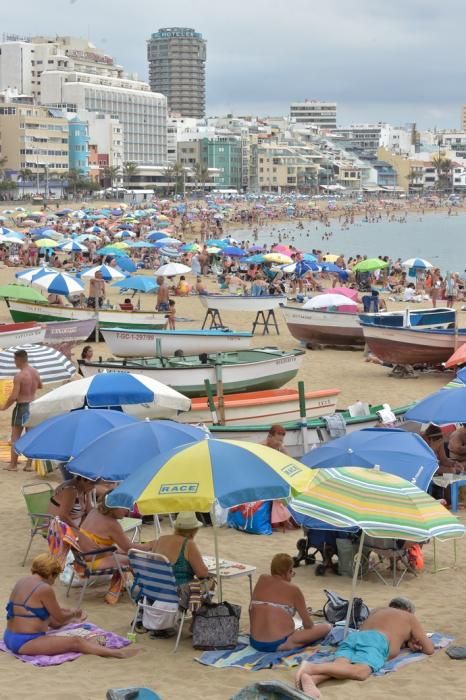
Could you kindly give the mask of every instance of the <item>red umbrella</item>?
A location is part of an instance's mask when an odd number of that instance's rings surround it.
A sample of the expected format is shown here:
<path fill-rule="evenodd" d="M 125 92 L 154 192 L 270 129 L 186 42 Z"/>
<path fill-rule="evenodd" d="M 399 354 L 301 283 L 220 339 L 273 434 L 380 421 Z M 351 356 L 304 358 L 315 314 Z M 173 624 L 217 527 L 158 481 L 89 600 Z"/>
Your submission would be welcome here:
<path fill-rule="evenodd" d="M 335 287 L 330 290 L 332 294 L 339 294 L 347 297 L 354 301 L 358 301 L 358 291 L 354 289 L 352 289 L 345 287 Z"/>

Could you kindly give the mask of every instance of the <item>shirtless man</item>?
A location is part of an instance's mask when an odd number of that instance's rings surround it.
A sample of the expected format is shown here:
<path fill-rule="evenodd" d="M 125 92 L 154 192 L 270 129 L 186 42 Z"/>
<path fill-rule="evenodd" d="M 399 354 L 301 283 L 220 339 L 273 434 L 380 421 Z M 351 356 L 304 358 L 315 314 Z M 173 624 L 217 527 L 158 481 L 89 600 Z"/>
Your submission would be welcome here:
<path fill-rule="evenodd" d="M 296 683 L 310 697 L 315 699 L 322 696 L 317 686 L 330 679 L 343 680 L 347 679 L 365 681 L 371 673 L 380 670 L 387 661 L 397 656 L 403 647 L 407 647 L 414 652 L 422 652 L 431 656 L 435 650 L 432 642 L 427 636 L 414 614 L 414 606 L 408 599 L 397 597 L 390 602 L 389 607 L 374 610 L 358 631 L 350 632 L 344 641 L 340 644 L 332 662 L 317 664 L 303 662 L 297 672 Z"/>
<path fill-rule="evenodd" d="M 450 436 L 448 444 L 450 456 L 453 460 L 460 462 L 466 462 L 466 426 L 462 424 L 462 426 L 456 429 Z"/>
<path fill-rule="evenodd" d="M 106 295 L 105 288 L 105 283 L 102 276 L 102 273 L 99 271 L 95 273 L 94 278 L 90 280 L 89 293 L 89 298 L 88 303 L 89 307 L 97 309 L 101 308 Z"/>
<path fill-rule="evenodd" d="M 157 293 L 156 310 L 160 312 L 169 312 L 169 289 L 165 282 L 165 278 L 162 276 L 158 276 L 156 281 L 159 286 Z"/>
<path fill-rule="evenodd" d="M 14 377 L 13 390 L 1 410 L 7 410 L 11 405 L 15 404 L 12 414 L 11 447 L 11 457 L 10 466 L 4 469 L 11 471 L 17 471 L 18 456 L 14 449 L 14 445 L 21 435 L 29 418 L 29 404 L 35 399 L 36 391 L 42 388 L 42 383 L 38 372 L 28 364 L 28 356 L 26 350 L 17 350 L 15 353 L 15 364 L 19 371 Z M 31 463 L 29 459 L 23 471 L 31 471 Z"/>

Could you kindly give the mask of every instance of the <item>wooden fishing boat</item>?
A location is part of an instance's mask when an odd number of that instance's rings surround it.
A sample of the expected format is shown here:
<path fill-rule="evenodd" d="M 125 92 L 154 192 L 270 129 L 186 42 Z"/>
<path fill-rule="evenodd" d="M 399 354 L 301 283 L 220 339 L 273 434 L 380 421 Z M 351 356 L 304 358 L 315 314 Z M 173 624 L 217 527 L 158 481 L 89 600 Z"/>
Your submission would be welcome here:
<path fill-rule="evenodd" d="M 268 295 L 254 296 L 232 295 L 210 294 L 208 295 L 200 295 L 199 298 L 203 306 L 207 309 L 216 309 L 220 311 L 247 311 L 255 313 L 262 311 L 277 309 L 279 305 L 286 302 L 286 295 Z"/>
<path fill-rule="evenodd" d="M 357 314 L 344 312 L 305 309 L 301 307 L 282 306 L 281 309 L 290 334 L 309 348 L 324 346 L 351 348 L 362 348 L 364 344 L 364 338 Z"/>
<path fill-rule="evenodd" d="M 308 418 L 302 425 L 301 421 L 281 422 L 286 431 L 284 445 L 288 453 L 295 458 L 299 458 L 313 447 L 319 445 L 332 439 L 324 417 L 322 418 Z M 216 438 L 242 440 L 258 443 L 264 442 L 270 429 L 272 421 L 268 421 L 262 424 L 222 425 L 215 425 L 209 426 L 212 436 Z M 378 411 L 384 409 L 382 405 L 370 406 L 369 415 L 352 417 L 348 410 L 336 412 L 342 416 L 347 433 L 364 428 L 373 427 L 379 423 Z M 412 404 L 392 409 L 397 419 L 401 419 Z"/>
<path fill-rule="evenodd" d="M 251 392 L 240 394 L 232 394 L 224 396 L 224 408 L 226 425 L 249 425 L 264 421 L 275 423 L 298 420 L 300 415 L 299 396 L 297 389 L 285 389 Z M 314 418 L 334 413 L 340 389 L 328 389 L 324 390 L 305 392 L 305 398 L 306 414 L 308 418 Z M 213 424 L 213 418 L 207 397 L 192 398 L 190 411 L 179 417 L 183 422 Z M 213 397 L 214 404 L 218 408 L 218 397 Z"/>
<path fill-rule="evenodd" d="M 58 322 L 64 320 L 70 321 L 87 320 L 96 320 L 100 328 L 109 327 L 140 329 L 154 329 L 163 328 L 166 322 L 165 314 L 153 312 L 112 310 L 102 309 L 97 311 L 88 308 L 35 303 L 5 299 L 13 320 L 19 322 L 29 321 L 44 322 Z"/>
<path fill-rule="evenodd" d="M 282 351 L 277 348 L 268 347 L 264 348 L 222 353 L 214 356 L 204 356 L 205 363 L 197 356 L 162 358 L 135 358 L 119 361 L 110 359 L 81 363 L 81 371 L 85 377 L 104 372 L 134 372 L 151 377 L 173 388 L 188 397 L 204 396 L 206 393 L 205 380 L 208 379 L 215 394 L 219 375 L 223 383 L 223 390 L 225 394 L 274 389 L 280 388 L 296 376 L 305 353 L 301 350 Z"/>
<path fill-rule="evenodd" d="M 51 322 L 44 323 L 45 333 L 45 343 L 48 345 L 57 345 L 63 343 L 69 343 L 74 344 L 86 341 L 94 332 L 96 325 L 96 318 L 89 319 Z"/>
<path fill-rule="evenodd" d="M 370 351 L 379 359 L 387 364 L 416 367 L 422 367 L 437 366 L 446 361 L 461 343 L 466 341 L 466 329 L 438 329 L 394 328 L 362 324 L 365 341 Z"/>
<path fill-rule="evenodd" d="M 397 327 L 430 328 L 446 328 L 454 326 L 456 318 L 456 312 L 454 309 L 437 307 L 424 309 L 420 308 L 374 313 L 365 313 L 359 314 L 359 322 L 370 325 Z"/>
<path fill-rule="evenodd" d="M 0 347 L 4 349 L 15 346 L 25 344 L 39 344 L 43 342 L 46 334 L 45 328 L 34 322 L 25 322 L 21 323 L 4 323 L 0 324 Z"/>
<path fill-rule="evenodd" d="M 214 353 L 247 349 L 251 345 L 253 334 L 246 332 L 235 332 L 227 329 L 223 330 L 137 330 L 118 328 L 102 328 L 102 336 L 113 354 L 119 357 L 152 357 L 156 355 L 171 356 L 180 349 L 186 355 L 196 353 Z"/>

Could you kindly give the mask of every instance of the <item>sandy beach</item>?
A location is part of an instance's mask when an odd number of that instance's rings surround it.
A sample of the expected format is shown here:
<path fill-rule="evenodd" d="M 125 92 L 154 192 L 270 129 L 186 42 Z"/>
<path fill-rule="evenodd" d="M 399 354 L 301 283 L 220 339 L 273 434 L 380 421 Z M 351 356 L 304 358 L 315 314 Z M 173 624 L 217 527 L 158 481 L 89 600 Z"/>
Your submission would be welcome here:
<path fill-rule="evenodd" d="M 185 635 L 177 655 L 173 655 L 173 640 L 152 640 L 142 634 L 136 641 L 142 652 L 130 660 L 107 660 L 86 657 L 49 669 L 36 668 L 21 662 L 6 654 L 0 654 L 1 696 L 18 698 L 96 700 L 103 698 L 110 687 L 149 686 L 165 700 L 183 700 L 188 697 L 221 700 L 229 698 L 242 687 L 260 680 L 276 678 L 293 683 L 293 672 L 271 670 L 254 673 L 237 669 L 218 670 L 205 667 L 193 661 L 197 653 L 192 648 L 189 638 Z M 359 399 L 371 403 L 389 402 L 393 407 L 409 403 L 439 388 L 448 381 L 447 375 L 432 373 L 413 379 L 402 380 L 389 377 L 387 369 L 364 361 L 362 352 L 322 350 L 307 351 L 299 378 L 304 380 L 307 389 L 341 387 L 340 408 Z M 381 678 L 371 678 L 365 682 L 327 683 L 323 689 L 323 696 L 328 699 L 381 700 L 392 697 L 460 699 L 465 696 L 466 666 L 460 661 L 452 661 L 441 651 L 431 657 Z M 466 562 L 466 540 L 459 540 L 457 546 L 459 566 L 433 574 L 433 544 L 425 546 L 426 570 L 417 577 L 406 576 L 396 593 L 412 598 L 425 629 L 452 635 L 458 644 L 465 643 L 462 597 Z M 22 485 L 35 479 L 35 475 L 0 471 L 2 506 L 0 513 L 0 538 L 3 562 L 0 583 L 0 601 L 6 601 L 13 584 L 26 571 L 20 565 L 28 538 L 28 522 L 21 492 Z M 272 555 L 278 552 L 295 553 L 299 531 L 258 537 L 223 528 L 220 533 L 220 556 L 257 565 L 257 573 L 267 572 Z M 116 607 L 107 606 L 103 600 L 105 586 L 89 589 L 83 605 L 92 623 L 126 636 L 134 609 L 125 596 Z M 350 590 L 350 579 L 327 574 L 325 578 L 315 577 L 313 567 L 301 566 L 294 581 L 302 587 L 309 605 L 316 609 L 321 608 L 325 600 L 323 588 L 330 588 L 347 597 Z M 375 577 L 360 583 L 359 592 L 370 607 L 384 605 L 395 594 L 393 589 L 384 585 Z M 246 577 L 224 585 L 224 598 L 242 606 L 241 628 L 247 631 L 249 591 Z M 199 327 L 204 315 L 198 298 L 176 299 L 177 315 L 194 319 L 191 327 Z M 297 342 L 289 334 L 284 323 L 280 320 L 280 336 L 255 337 L 254 346 L 277 345 L 283 348 L 297 347 Z M 206 528 L 198 534 L 198 543 L 203 554 L 213 554 L 212 531 Z M 225 314 L 224 321 L 235 329 L 249 329 L 253 319 L 242 313 L 240 318 Z M 445 566 L 453 563 L 453 544 L 440 542 L 437 549 Z M 8 439 L 10 411 L 0 414 L 0 439 Z M 0 284 L 13 280 L 15 269 L 1 269 Z M 66 600 L 64 586 L 56 583 L 58 599 L 64 604 Z M 32 548 L 33 555 L 46 549 L 37 537 Z M 155 297 L 151 294 L 143 299 L 144 308 L 153 308 Z M 0 321 L 9 319 L 5 305 L 0 301 Z M 142 539 L 153 539 L 153 528 L 145 526 Z M 104 344 L 100 344 L 95 355 L 110 355 Z M 76 589 L 72 589 L 69 601 L 72 607 L 77 601 Z M 58 476 L 54 475 L 47 480 L 58 484 Z M 461 314 L 460 325 L 466 325 L 465 315 Z M 460 511 L 460 518 L 464 521 L 464 511 Z M 75 358 L 81 349 L 75 347 Z"/>

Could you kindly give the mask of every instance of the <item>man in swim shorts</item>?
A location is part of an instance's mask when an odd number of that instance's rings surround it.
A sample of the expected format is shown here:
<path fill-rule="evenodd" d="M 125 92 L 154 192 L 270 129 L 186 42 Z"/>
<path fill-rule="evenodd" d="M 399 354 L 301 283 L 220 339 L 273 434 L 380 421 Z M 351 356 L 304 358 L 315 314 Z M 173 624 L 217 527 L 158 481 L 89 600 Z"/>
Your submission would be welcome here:
<path fill-rule="evenodd" d="M 430 655 L 434 653 L 434 647 L 414 614 L 414 605 L 407 599 L 398 597 L 389 602 L 389 607 L 374 610 L 358 631 L 352 631 L 339 646 L 333 662 L 316 664 L 303 661 L 297 673 L 296 685 L 310 697 L 316 699 L 322 696 L 317 686 L 330 679 L 343 680 L 347 679 L 363 681 L 367 679 L 371 673 L 379 671 L 388 660 L 398 656 L 402 647 L 408 647 L 411 651 L 424 653 Z"/>

